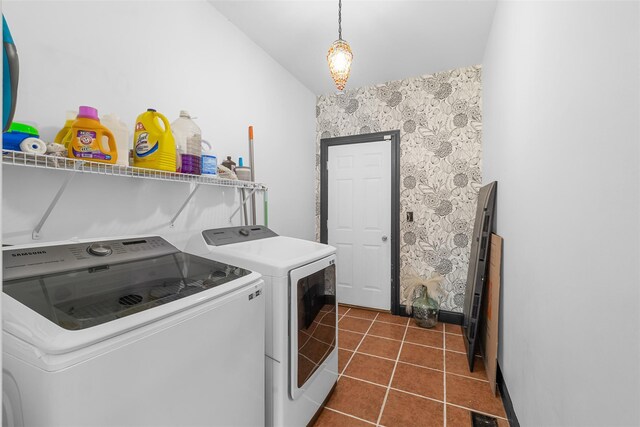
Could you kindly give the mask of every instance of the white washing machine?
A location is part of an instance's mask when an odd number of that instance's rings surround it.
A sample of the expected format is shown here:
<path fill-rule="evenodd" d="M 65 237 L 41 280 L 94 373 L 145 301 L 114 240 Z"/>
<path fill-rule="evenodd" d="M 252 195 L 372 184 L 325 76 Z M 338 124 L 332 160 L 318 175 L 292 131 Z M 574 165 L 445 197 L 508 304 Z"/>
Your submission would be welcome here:
<path fill-rule="evenodd" d="M 66 244 L 9 247 L 3 249 L 3 426 L 257 426 L 264 422 L 264 306 L 263 283 L 259 274 L 241 268 L 181 252 L 162 238 L 154 236 L 94 242 L 80 241 Z"/>
<path fill-rule="evenodd" d="M 187 244 L 186 251 L 207 258 L 216 259 L 261 273 L 265 282 L 266 310 L 266 345 L 265 349 L 266 371 L 266 426 L 298 427 L 308 425 L 324 406 L 338 379 L 336 282 L 335 247 L 304 240 L 280 236 L 263 226 L 245 226 L 206 230 L 193 236 Z"/>

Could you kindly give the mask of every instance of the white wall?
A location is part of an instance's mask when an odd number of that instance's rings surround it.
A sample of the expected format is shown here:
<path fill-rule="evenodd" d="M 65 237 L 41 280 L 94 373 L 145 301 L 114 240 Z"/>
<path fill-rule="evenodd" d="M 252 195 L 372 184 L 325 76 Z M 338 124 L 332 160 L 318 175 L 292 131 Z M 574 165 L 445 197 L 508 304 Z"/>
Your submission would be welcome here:
<path fill-rule="evenodd" d="M 503 2 L 498 5 L 483 64 L 484 98 L 484 181 L 498 180 L 497 232 L 504 237 L 504 264 L 500 364 L 520 422 L 524 426 L 628 426 L 640 424 L 639 273 L 640 247 L 640 90 L 639 77 L 640 27 L 638 2 Z"/>
<path fill-rule="evenodd" d="M 98 108 L 100 114 L 117 113 L 132 129 L 136 116 L 150 107 L 162 112 L 173 122 L 182 108 L 197 117 L 205 139 L 213 143 L 220 159 L 227 155 L 248 157 L 247 126 L 254 125 L 256 142 L 256 178 L 270 187 L 270 226 L 279 233 L 310 239 L 314 239 L 314 176 L 315 96 L 205 1 L 127 2 L 4 1 L 2 7 L 16 41 L 20 62 L 20 84 L 15 121 L 35 122 L 45 138 L 51 139 L 64 122 L 66 111 L 86 104 Z M 188 185 L 80 175 L 75 178 L 43 231 L 43 240 L 119 235 L 133 233 L 179 233 L 196 228 L 228 226 L 228 215 L 234 206 L 234 192 L 211 188 L 201 189 L 175 228 L 169 231 L 167 224 L 188 193 Z M 36 171 L 4 167 L 3 199 L 4 243 L 28 242 L 33 228 L 64 177 L 62 171 L 45 174 Z"/>

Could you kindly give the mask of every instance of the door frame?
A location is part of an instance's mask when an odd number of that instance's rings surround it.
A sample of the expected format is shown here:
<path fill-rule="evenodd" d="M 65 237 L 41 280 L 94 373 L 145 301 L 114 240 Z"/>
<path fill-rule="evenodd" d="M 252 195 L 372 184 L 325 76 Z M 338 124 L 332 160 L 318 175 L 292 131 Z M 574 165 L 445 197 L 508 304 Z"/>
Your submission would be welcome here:
<path fill-rule="evenodd" d="M 326 244 L 328 240 L 327 220 L 328 216 L 328 172 L 327 167 L 329 146 L 387 141 L 391 144 L 391 226 L 391 313 L 397 315 L 400 311 L 400 204 L 400 130 L 389 131 L 331 138 L 320 139 L 320 241 Z"/>

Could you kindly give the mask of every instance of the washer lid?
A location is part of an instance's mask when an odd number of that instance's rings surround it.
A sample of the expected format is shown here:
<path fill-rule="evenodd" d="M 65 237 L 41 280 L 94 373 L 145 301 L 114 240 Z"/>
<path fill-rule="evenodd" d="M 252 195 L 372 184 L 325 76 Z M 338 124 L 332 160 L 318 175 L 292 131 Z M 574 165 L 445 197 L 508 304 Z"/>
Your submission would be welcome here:
<path fill-rule="evenodd" d="M 12 248 L 3 249 L 5 276 L 3 291 L 8 296 L 3 315 L 3 329 L 46 352 L 61 353 L 96 341 L 148 322 L 153 319 L 194 306 L 246 284 L 239 280 L 251 275 L 251 271 L 181 252 L 159 237 L 133 240 L 77 243 L 67 245 Z"/>
<path fill-rule="evenodd" d="M 209 253 L 219 260 L 241 266 L 268 276 L 279 277 L 286 276 L 291 269 L 307 264 L 335 253 L 335 248 L 325 244 L 294 238 L 281 236 L 218 246 L 208 246 Z"/>

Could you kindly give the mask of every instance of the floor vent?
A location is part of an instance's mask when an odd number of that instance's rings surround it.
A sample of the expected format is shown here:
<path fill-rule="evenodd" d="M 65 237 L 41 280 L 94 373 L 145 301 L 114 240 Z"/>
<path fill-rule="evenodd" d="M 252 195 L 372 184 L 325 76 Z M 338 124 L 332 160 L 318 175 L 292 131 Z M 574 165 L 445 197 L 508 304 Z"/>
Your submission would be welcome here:
<path fill-rule="evenodd" d="M 474 412 L 472 412 L 472 427 L 498 427 L 497 418 L 489 416 Z"/>

